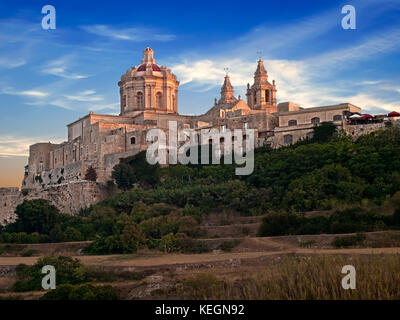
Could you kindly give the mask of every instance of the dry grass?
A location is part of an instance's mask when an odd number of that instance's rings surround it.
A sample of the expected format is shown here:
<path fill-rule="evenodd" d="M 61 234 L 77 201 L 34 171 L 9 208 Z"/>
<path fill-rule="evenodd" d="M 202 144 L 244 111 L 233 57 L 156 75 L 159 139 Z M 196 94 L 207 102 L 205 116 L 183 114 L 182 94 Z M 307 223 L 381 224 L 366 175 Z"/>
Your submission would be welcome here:
<path fill-rule="evenodd" d="M 175 293 L 178 299 L 242 299 L 249 300 L 280 299 L 284 300 L 293 299 L 400 299 L 400 255 L 392 255 L 342 256 L 337 255 L 321 256 L 287 256 L 279 263 L 273 264 L 261 272 L 251 274 L 243 272 L 236 280 L 219 278 L 211 274 L 203 274 L 184 280 Z M 341 281 L 344 276 L 341 272 L 343 265 L 352 264 L 356 269 L 356 290 L 344 290 L 341 285 Z"/>

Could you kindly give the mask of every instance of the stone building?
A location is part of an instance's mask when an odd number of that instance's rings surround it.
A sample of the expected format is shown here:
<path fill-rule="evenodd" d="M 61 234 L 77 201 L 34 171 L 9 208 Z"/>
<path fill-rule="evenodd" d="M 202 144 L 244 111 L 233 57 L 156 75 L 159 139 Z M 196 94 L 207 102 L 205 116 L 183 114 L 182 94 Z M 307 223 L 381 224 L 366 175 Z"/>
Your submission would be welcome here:
<path fill-rule="evenodd" d="M 29 160 L 25 172 L 22 188 L 35 188 L 82 180 L 90 166 L 96 170 L 99 182 L 105 182 L 111 179 L 111 173 L 114 166 L 119 163 L 119 159 L 130 156 L 147 149 L 149 144 L 146 140 L 147 130 L 158 128 L 168 132 L 169 121 L 176 121 L 178 130 L 191 129 L 197 132 L 202 129 L 255 129 L 255 147 L 267 145 L 277 148 L 311 136 L 315 124 L 325 121 L 332 121 L 338 126 L 344 128 L 344 116 L 354 113 L 361 113 L 361 109 L 349 103 L 313 108 L 303 108 L 291 102 L 277 103 L 276 96 L 277 91 L 275 81 L 270 82 L 262 59 L 258 59 L 253 85 L 247 84 L 246 102 L 240 96 L 236 97 L 228 75 L 226 75 L 222 86 L 220 100 L 215 99 L 214 105 L 204 114 L 196 116 L 180 115 L 178 111 L 178 90 L 179 82 L 171 70 L 164 66 L 157 66 L 153 51 L 148 46 L 143 52 L 143 58 L 140 65 L 132 67 L 123 74 L 119 83 L 120 91 L 120 115 L 111 115 L 89 114 L 67 125 L 68 131 L 68 140 L 60 144 L 38 143 L 30 146 Z"/>

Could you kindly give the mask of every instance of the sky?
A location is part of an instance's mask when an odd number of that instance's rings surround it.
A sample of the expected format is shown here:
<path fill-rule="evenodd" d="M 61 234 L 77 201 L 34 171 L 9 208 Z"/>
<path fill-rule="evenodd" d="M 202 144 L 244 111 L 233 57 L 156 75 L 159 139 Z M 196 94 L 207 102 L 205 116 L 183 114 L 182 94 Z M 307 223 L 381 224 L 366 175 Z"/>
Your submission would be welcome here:
<path fill-rule="evenodd" d="M 213 105 L 214 98 L 220 96 L 220 90 L 227 67 L 236 96 L 240 94 L 244 99 L 247 83 L 251 84 L 259 55 L 263 58 L 270 80 L 276 79 L 278 102 L 290 101 L 300 104 L 303 108 L 348 102 L 358 106 L 368 113 L 387 113 L 394 110 L 400 111 L 400 0 L 319 1 L 233 1 L 189 1 L 87 1 L 83 0 L 45 1 L 2 0 L 0 4 L 0 187 L 20 186 L 30 144 L 40 142 L 59 143 L 67 139 L 66 125 L 91 111 L 103 114 L 119 114 L 119 93 L 118 82 L 127 69 L 140 64 L 143 49 L 148 45 L 152 48 L 158 65 L 166 65 L 179 79 L 178 111 L 182 114 L 202 114 Z M 42 8 L 46 4 L 56 8 L 56 30 L 43 30 L 42 25 Z M 345 5 L 353 5 L 356 11 L 356 29 L 343 29 L 341 23 L 344 16 L 341 9 Z"/>

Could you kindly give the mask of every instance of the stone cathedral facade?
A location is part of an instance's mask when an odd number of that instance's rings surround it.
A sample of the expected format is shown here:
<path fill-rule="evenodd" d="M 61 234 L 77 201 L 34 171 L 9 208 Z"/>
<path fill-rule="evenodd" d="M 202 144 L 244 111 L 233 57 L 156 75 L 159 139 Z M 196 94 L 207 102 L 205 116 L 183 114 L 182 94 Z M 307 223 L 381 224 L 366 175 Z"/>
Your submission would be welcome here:
<path fill-rule="evenodd" d="M 140 65 L 132 67 L 123 74 L 119 83 L 120 91 L 120 115 L 89 114 L 67 125 L 68 131 L 68 140 L 60 144 L 38 143 L 30 146 L 28 164 L 25 168 L 25 175 L 21 188 L 37 188 L 82 180 L 88 168 L 93 167 L 96 171 L 99 183 L 111 180 L 111 173 L 114 166 L 119 163 L 119 159 L 137 154 L 141 151 L 146 150 L 149 144 L 146 140 L 147 131 L 154 128 L 160 128 L 167 132 L 169 121 L 177 121 L 178 130 L 191 129 L 198 131 L 202 129 L 255 129 L 255 147 L 269 145 L 275 148 L 294 143 L 300 139 L 310 138 L 316 123 L 327 121 L 333 122 L 339 127 L 346 129 L 345 117 L 354 113 L 361 113 L 361 109 L 349 103 L 313 108 L 303 108 L 293 102 L 284 102 L 277 104 L 277 90 L 275 81 L 270 82 L 262 59 L 258 59 L 253 84 L 247 84 L 246 102 L 240 96 L 236 97 L 228 75 L 226 75 L 222 86 L 220 99 L 215 99 L 214 105 L 204 114 L 196 116 L 182 115 L 178 113 L 178 93 L 179 81 L 169 68 L 156 64 L 153 50 L 148 47 L 143 51 L 143 58 Z"/>

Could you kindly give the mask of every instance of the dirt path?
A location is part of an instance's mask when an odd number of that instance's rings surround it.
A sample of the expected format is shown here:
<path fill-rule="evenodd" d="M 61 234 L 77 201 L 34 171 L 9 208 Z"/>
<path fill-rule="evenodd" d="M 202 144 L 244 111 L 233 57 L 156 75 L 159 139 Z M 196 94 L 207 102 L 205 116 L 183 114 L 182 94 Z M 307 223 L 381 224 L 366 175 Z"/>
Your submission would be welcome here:
<path fill-rule="evenodd" d="M 97 256 L 76 256 L 83 264 L 87 265 L 125 267 L 155 267 L 168 265 L 191 264 L 195 264 L 208 263 L 222 261 L 227 261 L 235 259 L 250 259 L 266 256 L 288 254 L 292 253 L 295 254 L 400 254 L 400 247 L 395 248 L 365 248 L 343 249 L 310 249 L 298 248 L 276 251 L 243 252 L 214 254 L 213 253 L 199 254 L 163 254 L 147 256 L 137 255 L 119 255 Z M 0 266 L 11 266 L 23 263 L 28 265 L 33 264 L 37 261 L 38 257 L 0 257 Z"/>

